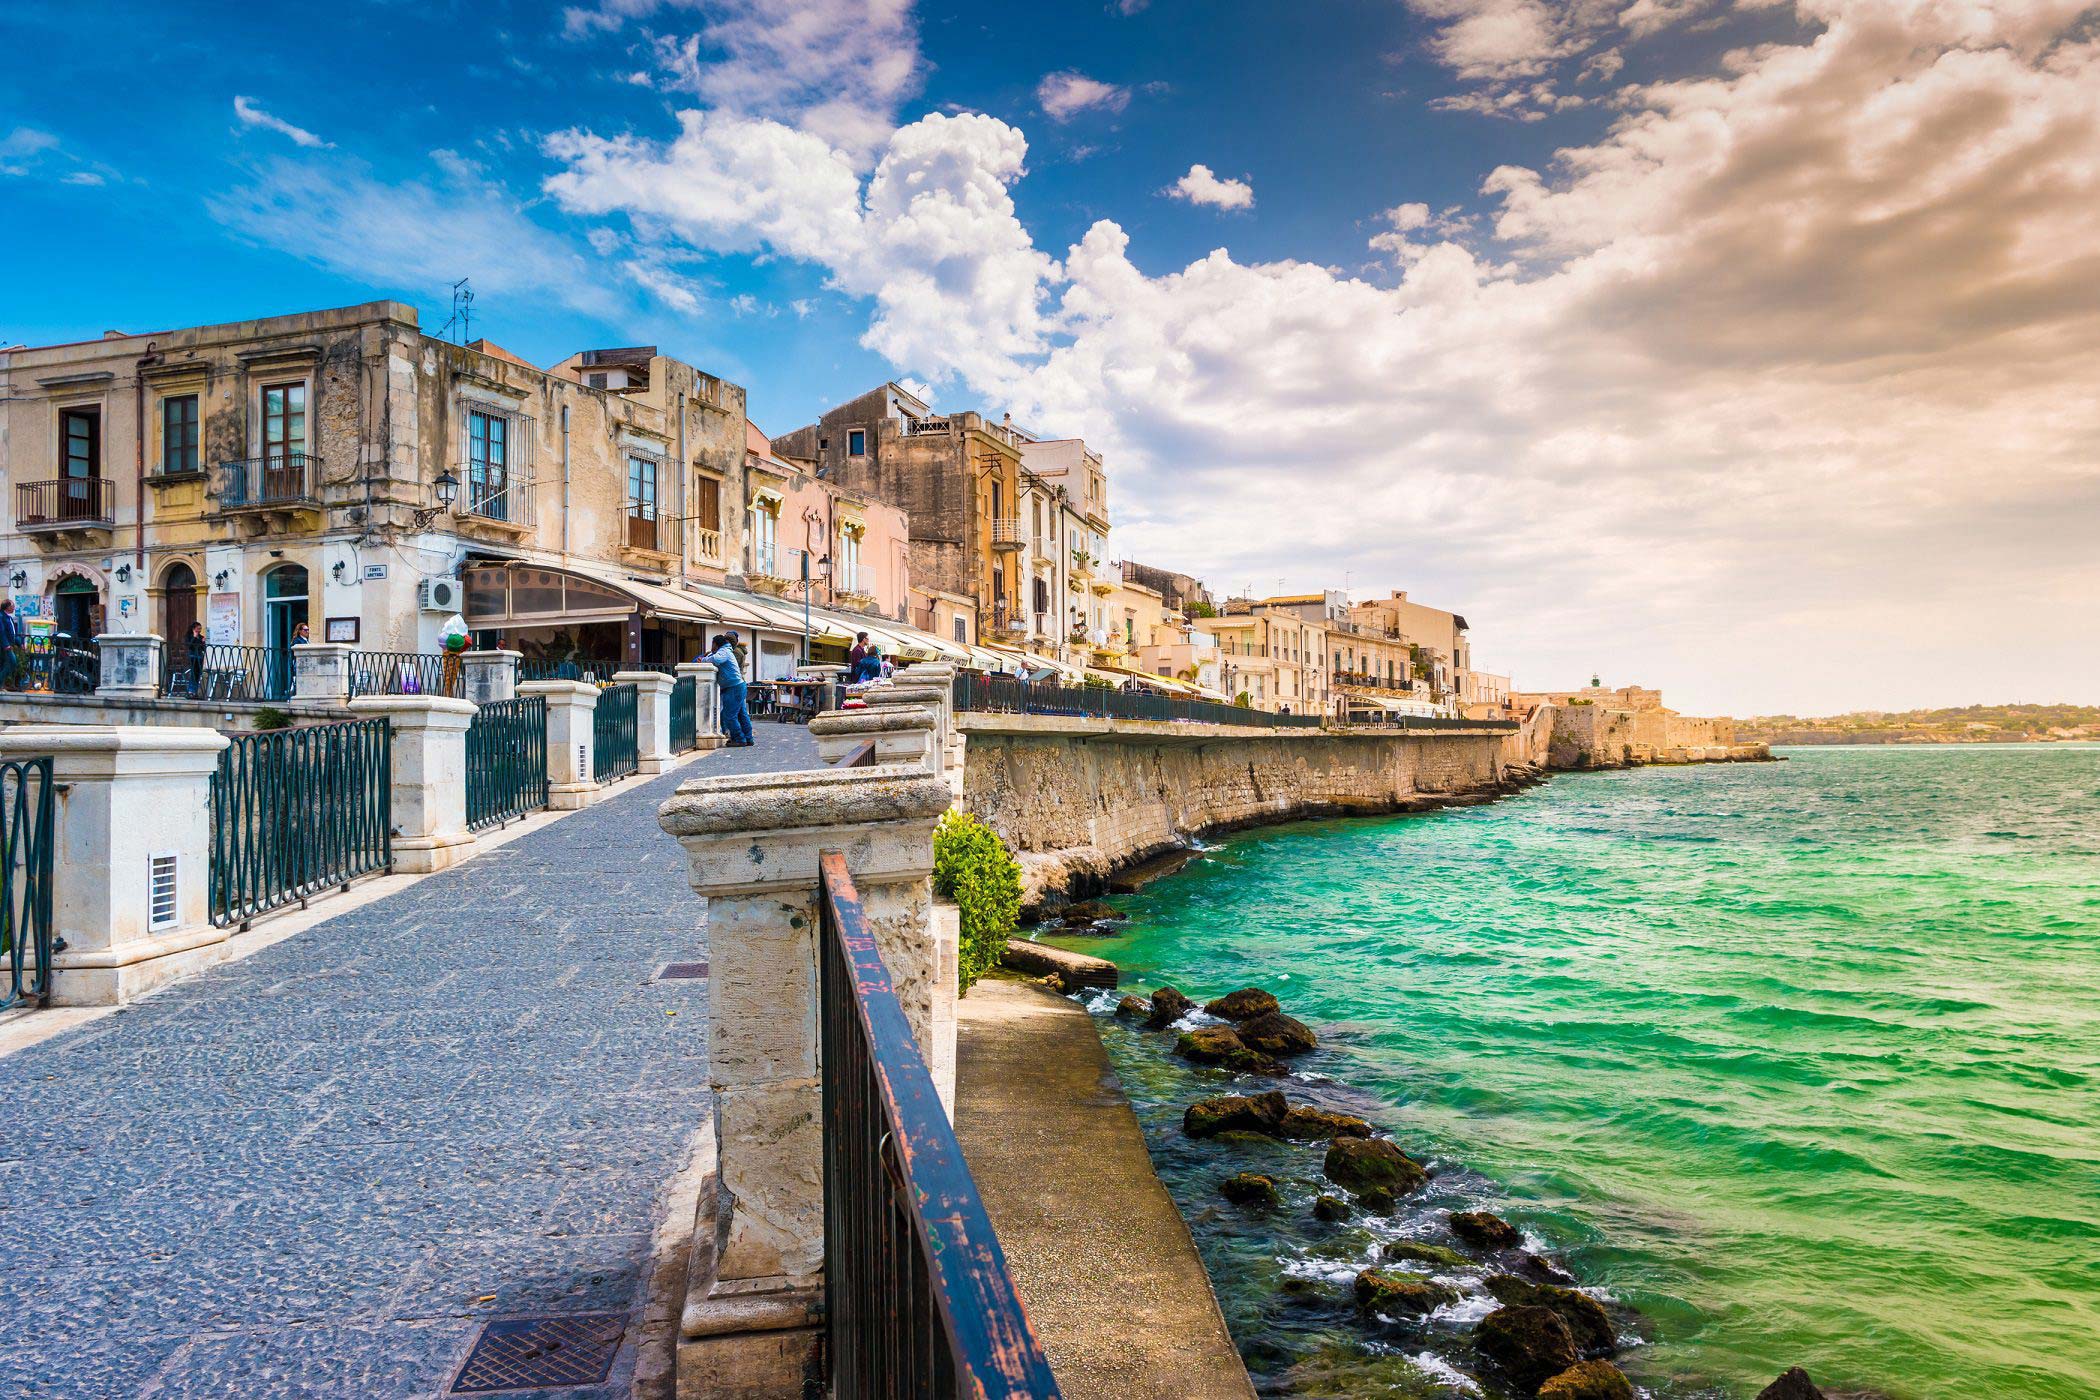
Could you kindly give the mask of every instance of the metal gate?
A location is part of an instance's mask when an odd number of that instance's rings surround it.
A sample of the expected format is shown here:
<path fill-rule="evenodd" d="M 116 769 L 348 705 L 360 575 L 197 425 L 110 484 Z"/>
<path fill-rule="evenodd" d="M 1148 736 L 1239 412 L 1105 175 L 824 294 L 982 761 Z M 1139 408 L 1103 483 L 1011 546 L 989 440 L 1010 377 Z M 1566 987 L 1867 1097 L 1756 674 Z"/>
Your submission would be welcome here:
<path fill-rule="evenodd" d="M 605 784 L 636 773 L 638 766 L 638 687 L 632 683 L 608 686 L 600 692 L 594 715 L 593 754 L 594 777 L 598 783 Z"/>
<path fill-rule="evenodd" d="M 50 984 L 53 853 L 56 840 L 51 756 L 0 762 L 0 953 L 6 957 L 9 981 L 0 1008 L 44 1004 Z"/>
<path fill-rule="evenodd" d="M 677 678 L 671 692 L 669 722 L 670 731 L 669 740 L 671 752 L 686 752 L 697 745 L 697 678 L 689 675 Z"/>
<path fill-rule="evenodd" d="M 548 798 L 548 760 L 545 698 L 536 696 L 481 706 L 466 735 L 466 806 L 470 831 L 502 824 L 545 806 Z"/>

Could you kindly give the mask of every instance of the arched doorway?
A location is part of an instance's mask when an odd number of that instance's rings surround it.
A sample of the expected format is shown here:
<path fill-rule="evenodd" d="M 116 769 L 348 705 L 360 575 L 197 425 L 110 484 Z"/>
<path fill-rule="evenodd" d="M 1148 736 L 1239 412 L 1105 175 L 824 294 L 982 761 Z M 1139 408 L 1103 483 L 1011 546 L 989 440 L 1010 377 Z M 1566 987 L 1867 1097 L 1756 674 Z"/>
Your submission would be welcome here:
<path fill-rule="evenodd" d="M 183 656 L 190 628 L 197 620 L 196 577 L 194 571 L 187 563 L 178 561 L 167 568 L 162 577 L 163 602 L 162 606 L 161 631 L 168 658 Z"/>
<path fill-rule="evenodd" d="M 71 575 L 59 581 L 55 589 L 53 614 L 55 632 L 66 635 L 75 646 L 91 642 L 100 629 L 100 591 L 93 582 L 77 575 Z"/>
<path fill-rule="evenodd" d="M 270 572 L 264 579 L 264 642 L 269 651 L 269 690 L 272 699 L 291 695 L 293 672 L 291 649 L 296 628 L 308 621 L 308 574 L 302 566 L 284 565 Z"/>

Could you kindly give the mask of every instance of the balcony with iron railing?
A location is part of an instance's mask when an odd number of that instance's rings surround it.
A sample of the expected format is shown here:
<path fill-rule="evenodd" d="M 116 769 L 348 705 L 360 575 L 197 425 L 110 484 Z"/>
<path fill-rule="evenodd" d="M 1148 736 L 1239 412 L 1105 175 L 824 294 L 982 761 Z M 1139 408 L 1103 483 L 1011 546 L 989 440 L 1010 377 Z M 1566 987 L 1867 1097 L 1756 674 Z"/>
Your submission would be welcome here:
<path fill-rule="evenodd" d="M 876 601 L 876 582 L 875 571 L 871 566 L 859 565 L 850 569 L 836 568 L 833 583 L 834 600 L 844 605 L 857 608 L 872 607 Z"/>
<path fill-rule="evenodd" d="M 519 533 L 530 532 L 537 524 L 537 504 L 536 481 L 528 478 L 485 477 L 478 479 L 469 471 L 459 497 L 458 514 L 471 524 L 481 524 Z"/>
<path fill-rule="evenodd" d="M 304 451 L 295 450 L 272 453 L 261 457 L 223 461 L 216 465 L 218 505 L 220 512 L 275 511 L 314 507 L 318 504 L 315 493 L 318 458 Z"/>
<path fill-rule="evenodd" d="M 17 484 L 17 525 L 24 533 L 106 531 L 113 528 L 114 483 L 102 477 L 68 477 Z"/>
<path fill-rule="evenodd" d="M 993 549 L 1001 551 L 1017 551 L 1023 549 L 1027 543 L 1022 520 L 1017 517 L 993 518 L 990 524 L 990 542 Z"/>

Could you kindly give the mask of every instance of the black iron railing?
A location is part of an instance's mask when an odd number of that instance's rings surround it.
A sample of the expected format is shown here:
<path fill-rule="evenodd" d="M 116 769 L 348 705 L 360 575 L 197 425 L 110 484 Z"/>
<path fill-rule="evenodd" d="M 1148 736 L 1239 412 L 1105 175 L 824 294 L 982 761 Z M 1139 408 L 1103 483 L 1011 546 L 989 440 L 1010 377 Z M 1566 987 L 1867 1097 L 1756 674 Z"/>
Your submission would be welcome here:
<path fill-rule="evenodd" d="M 0 1008 L 43 1004 L 49 995 L 52 946 L 52 890 L 55 837 L 53 762 L 51 757 L 33 757 L 0 763 L 0 954 L 5 956 L 9 979 Z"/>
<path fill-rule="evenodd" d="M 311 466 L 314 459 L 305 451 L 290 451 L 256 458 L 225 461 L 218 464 L 218 505 L 221 510 L 236 510 L 311 502 L 313 498 Z"/>
<path fill-rule="evenodd" d="M 669 740 L 671 751 L 679 754 L 697 746 L 697 678 L 689 675 L 676 678 L 670 695 Z"/>
<path fill-rule="evenodd" d="M 348 654 L 348 696 L 431 694 L 458 698 L 463 695 L 463 667 L 457 656 L 445 653 L 412 653 L 357 651 Z"/>
<path fill-rule="evenodd" d="M 209 881 L 211 918 L 216 925 L 247 924 L 254 916 L 297 900 L 303 907 L 313 894 L 391 866 L 391 724 L 377 718 L 236 736 L 223 752 L 211 783 L 212 826 Z"/>
<path fill-rule="evenodd" d="M 595 780 L 602 785 L 636 773 L 638 766 L 638 687 L 632 683 L 609 686 L 601 690 L 593 716 L 593 764 Z"/>
<path fill-rule="evenodd" d="M 965 711 L 1224 724 L 1252 727 L 1317 727 L 1323 722 L 1318 714 L 1279 714 L 1216 702 L 1125 690 L 1107 686 L 1073 686 L 963 670 L 955 676 L 953 692 L 955 709 Z"/>
<path fill-rule="evenodd" d="M 627 668 L 629 664 L 617 661 L 569 657 L 560 659 L 524 658 L 519 662 L 518 677 L 519 681 L 565 680 L 589 681 L 601 685 L 610 683 L 614 673 Z"/>
<path fill-rule="evenodd" d="M 17 522 L 23 528 L 79 526 L 111 523 L 113 519 L 114 489 L 110 479 L 98 477 L 64 477 L 58 479 L 20 483 L 17 487 Z"/>
<path fill-rule="evenodd" d="M 208 645 L 197 648 L 172 647 L 167 656 L 160 685 L 163 696 L 204 701 L 257 701 L 289 698 L 293 688 L 293 671 L 290 651 L 260 647 Z"/>
<path fill-rule="evenodd" d="M 466 805 L 469 830 L 500 825 L 546 806 L 548 798 L 548 761 L 545 697 L 534 696 L 480 706 L 466 735 Z"/>
<path fill-rule="evenodd" d="M 41 691 L 56 695 L 90 695 L 98 688 L 100 677 L 99 647 L 92 640 L 75 640 L 61 633 L 58 637 L 32 638 L 20 649 L 18 674 L 8 683 L 23 689 Z"/>
<path fill-rule="evenodd" d="M 838 1398 L 1057 1397 L 1060 1393 L 1008 1272 L 1004 1256 L 888 973 L 841 853 L 825 852 L 820 859 L 820 1018 L 824 1144 L 825 1258 L 830 1394 Z"/>

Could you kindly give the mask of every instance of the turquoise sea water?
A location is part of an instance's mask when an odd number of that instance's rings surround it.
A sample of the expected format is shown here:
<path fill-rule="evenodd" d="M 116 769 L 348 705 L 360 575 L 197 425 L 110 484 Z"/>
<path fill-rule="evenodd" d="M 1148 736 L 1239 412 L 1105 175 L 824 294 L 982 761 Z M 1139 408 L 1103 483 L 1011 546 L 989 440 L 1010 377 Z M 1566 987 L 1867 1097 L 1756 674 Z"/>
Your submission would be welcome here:
<path fill-rule="evenodd" d="M 1271 988 L 1327 1042 L 1293 1092 L 1358 1109 L 1443 1170 L 1422 1205 L 1501 1208 L 1641 1319 L 1625 1366 L 1652 1396 L 1749 1396 L 1786 1366 L 1805 1363 L 1821 1383 L 1911 1397 L 2100 1397 L 2100 750 L 2090 746 L 1794 749 L 1788 763 L 1571 775 L 1497 805 L 1415 817 L 1305 824 L 1235 837 L 1183 873 L 1116 902 L 1133 920 L 1119 936 L 1070 943 L 1121 962 L 1129 986 L 1171 982 L 1201 999 L 1251 982 Z M 1322 1368 L 1363 1333 L 1333 1301 L 1382 1233 L 1432 1232 L 1434 1214 L 1335 1230 L 1305 1222 L 1319 1170 L 1316 1150 L 1186 1142 L 1177 1132 L 1180 1106 L 1222 1086 L 1162 1055 L 1163 1039 L 1104 1019 L 1104 1033 L 1169 1183 L 1189 1216 L 1243 1350 L 1271 1392 L 1434 1394 L 1441 1358 L 1463 1361 L 1470 1304 L 1424 1325 L 1368 1334 L 1371 1356 L 1394 1358 L 1386 1391 Z M 1287 1175 L 1292 1209 L 1264 1220 L 1218 1202 L 1215 1179 L 1248 1164 Z"/>

